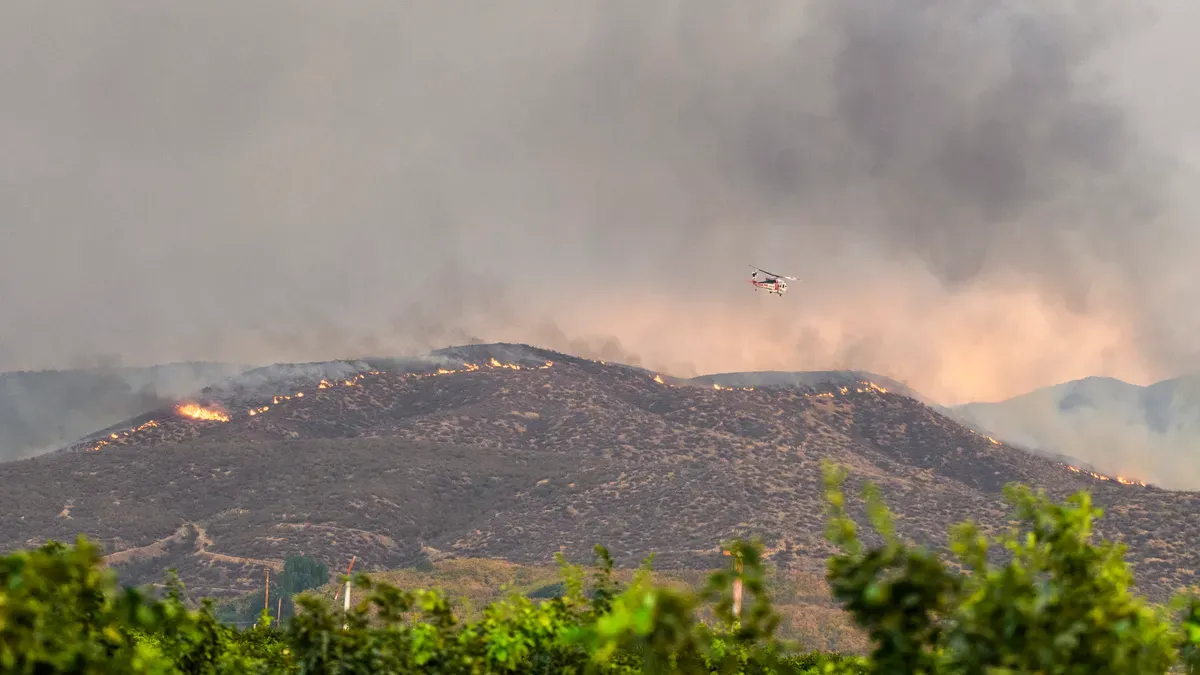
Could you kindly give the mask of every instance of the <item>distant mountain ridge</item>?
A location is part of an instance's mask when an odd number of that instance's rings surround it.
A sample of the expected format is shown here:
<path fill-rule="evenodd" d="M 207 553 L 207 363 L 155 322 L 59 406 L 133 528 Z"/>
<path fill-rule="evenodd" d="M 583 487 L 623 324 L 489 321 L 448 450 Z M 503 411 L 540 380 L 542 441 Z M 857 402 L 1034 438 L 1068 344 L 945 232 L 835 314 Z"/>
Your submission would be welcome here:
<path fill-rule="evenodd" d="M 1134 475 L 1169 489 L 1200 489 L 1200 374 L 1191 374 L 1140 387 L 1111 377 L 1091 377 L 1042 388 L 1003 401 L 969 403 L 946 408 L 947 414 L 968 425 L 1032 451 L 1069 457 L 1106 474 Z"/>

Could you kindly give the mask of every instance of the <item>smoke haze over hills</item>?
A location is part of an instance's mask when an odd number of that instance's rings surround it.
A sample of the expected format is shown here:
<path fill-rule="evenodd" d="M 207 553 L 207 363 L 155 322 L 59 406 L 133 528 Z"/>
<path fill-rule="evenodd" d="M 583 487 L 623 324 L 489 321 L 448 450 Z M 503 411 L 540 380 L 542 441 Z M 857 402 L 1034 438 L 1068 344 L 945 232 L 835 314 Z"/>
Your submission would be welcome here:
<path fill-rule="evenodd" d="M 1196 101 L 1186 98 L 1200 67 L 1181 31 L 1200 11 L 1178 0 L 1154 4 L 1055 0 L 1018 9 L 984 0 L 822 0 L 746 3 L 621 1 L 474 3 L 220 1 L 171 5 L 123 0 L 96 5 L 15 0 L 0 6 L 0 313 L 0 370 L 64 366 L 77 355 L 118 353 L 130 365 L 190 360 L 267 363 L 396 354 L 477 339 L 533 343 L 685 375 L 725 371 L 853 368 L 886 374 L 943 403 L 1001 398 L 1086 375 L 1110 375 L 1141 384 L 1200 368 L 1196 350 L 1196 207 L 1179 196 L 1194 180 Z M 784 299 L 753 293 L 742 280 L 750 263 L 803 278 Z"/>
<path fill-rule="evenodd" d="M 1089 378 L 1042 388 L 1002 402 L 965 404 L 947 411 L 951 416 L 1027 449 L 1071 457 L 1073 463 L 1083 462 L 1106 475 L 1132 475 L 1166 489 L 1200 491 L 1200 454 L 1196 453 L 1200 436 L 1200 377 L 1192 376 L 1162 381 L 1143 388 L 1110 378 Z"/>

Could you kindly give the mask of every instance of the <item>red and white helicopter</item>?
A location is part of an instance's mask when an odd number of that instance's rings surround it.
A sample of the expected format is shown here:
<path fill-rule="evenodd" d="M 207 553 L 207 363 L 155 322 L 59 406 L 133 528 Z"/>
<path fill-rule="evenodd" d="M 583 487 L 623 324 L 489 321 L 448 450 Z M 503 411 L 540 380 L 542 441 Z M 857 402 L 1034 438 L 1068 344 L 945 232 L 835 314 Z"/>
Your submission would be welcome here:
<path fill-rule="evenodd" d="M 768 292 L 777 294 L 781 297 L 787 290 L 787 285 L 784 279 L 794 281 L 798 280 L 794 277 L 771 273 L 751 265 L 750 267 L 755 270 L 748 281 L 754 286 L 756 291 L 762 289 Z M 764 275 L 765 279 L 759 279 L 758 275 L 760 272 Z"/>

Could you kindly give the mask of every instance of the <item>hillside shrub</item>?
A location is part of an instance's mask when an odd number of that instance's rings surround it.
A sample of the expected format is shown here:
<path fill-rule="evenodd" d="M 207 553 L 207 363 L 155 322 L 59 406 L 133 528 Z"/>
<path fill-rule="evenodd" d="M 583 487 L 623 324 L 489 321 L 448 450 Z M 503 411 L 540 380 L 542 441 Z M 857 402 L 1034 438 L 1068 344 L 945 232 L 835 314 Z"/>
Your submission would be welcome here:
<path fill-rule="evenodd" d="M 118 586 L 114 574 L 102 566 L 99 551 L 81 537 L 73 548 L 54 543 L 0 558 L 0 673 L 314 674 L 319 673 L 718 673 L 939 674 L 1066 673 L 1159 674 L 1174 670 L 1200 675 L 1200 599 L 1183 595 L 1170 607 L 1154 607 L 1128 590 L 1132 581 L 1118 545 L 1092 542 L 1092 524 L 1099 515 L 1084 492 L 1056 505 L 1043 494 L 1014 486 L 1006 491 L 1016 523 L 1011 531 L 990 539 L 968 522 L 949 533 L 953 562 L 902 541 L 874 486 L 863 490 L 869 520 L 883 544 L 866 548 L 847 512 L 843 471 L 826 467 L 829 537 L 841 550 L 828 561 L 827 576 L 834 596 L 872 641 L 869 656 L 810 653 L 775 636 L 780 620 L 767 591 L 763 547 L 753 540 L 727 543 L 731 563 L 698 588 L 684 591 L 653 582 L 650 558 L 627 585 L 614 580 L 612 558 L 599 546 L 592 573 L 559 557 L 561 581 L 530 597 L 514 592 L 485 608 L 478 620 L 462 621 L 440 590 L 400 588 L 357 574 L 357 602 L 348 613 L 316 596 L 297 594 L 297 613 L 281 626 L 263 609 L 255 626 L 243 629 L 218 622 L 211 603 L 187 608 L 180 583 L 171 579 L 162 598 Z M 290 592 L 328 573 L 298 559 L 281 584 Z M 734 580 L 742 585 L 741 612 L 734 616 Z M 988 552 L 1000 546 L 1009 554 L 1003 563 L 993 562 Z"/>

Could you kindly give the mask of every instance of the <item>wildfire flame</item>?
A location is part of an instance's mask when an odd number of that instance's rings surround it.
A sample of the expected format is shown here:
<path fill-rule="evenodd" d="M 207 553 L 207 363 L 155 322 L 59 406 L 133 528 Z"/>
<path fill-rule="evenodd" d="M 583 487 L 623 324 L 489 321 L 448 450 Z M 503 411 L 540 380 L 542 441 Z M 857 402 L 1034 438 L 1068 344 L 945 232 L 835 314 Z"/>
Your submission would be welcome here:
<path fill-rule="evenodd" d="M 227 422 L 231 419 L 228 415 L 218 410 L 211 409 L 207 409 L 195 404 L 185 404 L 177 407 L 176 411 L 183 416 L 198 420 Z"/>
<path fill-rule="evenodd" d="M 860 386 L 853 389 L 857 393 L 864 393 L 875 392 L 885 394 L 890 391 L 870 381 L 862 381 Z M 806 397 L 819 398 L 831 398 L 836 395 L 832 392 L 823 392 L 815 394 L 806 394 Z M 837 391 L 842 395 L 847 395 L 850 391 L 849 386 L 838 386 Z"/>
<path fill-rule="evenodd" d="M 981 436 L 987 440 L 994 445 L 999 446 L 1003 444 L 1000 441 L 990 436 L 985 435 L 978 432 L 972 429 L 967 430 L 974 435 Z"/>
<path fill-rule="evenodd" d="M 110 433 L 109 438 L 100 440 L 95 443 L 90 447 L 84 449 L 89 452 L 94 452 L 105 446 L 112 445 L 112 441 L 128 438 L 129 436 L 150 428 L 158 427 L 159 423 L 155 420 L 150 420 L 140 425 L 119 433 Z"/>
<path fill-rule="evenodd" d="M 660 375 L 656 374 L 653 379 L 656 382 L 660 384 L 664 384 L 664 381 Z"/>
<path fill-rule="evenodd" d="M 232 418 L 226 413 L 217 409 L 204 408 L 194 403 L 189 403 L 176 406 L 176 412 L 181 416 L 196 420 L 228 422 Z M 151 420 L 133 429 L 119 433 L 111 433 L 108 438 L 97 441 L 85 450 L 93 452 L 140 431 L 159 426 L 159 422 Z M 367 371 L 337 383 L 322 379 L 317 386 L 318 390 L 330 389 L 339 386 L 355 386 L 368 376 L 381 375 L 382 371 Z M 403 377 L 418 378 L 482 370 L 479 364 L 466 363 L 461 370 L 449 370 L 439 367 L 437 373 L 409 374 Z M 502 363 L 492 357 L 485 366 L 492 369 L 522 370 L 535 368 Z M 271 405 L 277 405 L 290 400 L 304 397 L 305 393 L 301 391 L 291 395 L 276 395 L 272 397 Z M 272 408 L 268 405 L 247 410 L 247 415 L 252 417 L 264 414 Z M 549 369 L 555 364 L 549 360 L 535 369 Z"/>
<path fill-rule="evenodd" d="M 438 375 L 446 375 L 458 373 L 473 372 L 483 369 L 479 364 L 469 363 L 464 363 L 461 369 L 447 369 L 440 366 L 435 373 L 430 373 L 422 375 L 417 375 L 417 377 L 426 377 Z M 496 358 L 491 357 L 485 366 L 492 369 L 498 369 L 521 370 L 529 369 L 532 367 L 523 367 L 517 364 L 499 362 Z M 538 366 L 537 369 L 546 369 L 552 367 L 553 361 L 546 361 L 542 366 Z"/>
<path fill-rule="evenodd" d="M 1069 465 L 1065 465 L 1068 470 L 1083 475 L 1087 475 L 1093 478 L 1104 481 L 1115 482 L 1126 485 L 1130 485 L 1143 487 L 1147 487 L 1147 483 L 1126 478 L 1121 476 L 1111 477 L 1100 474 Z"/>

